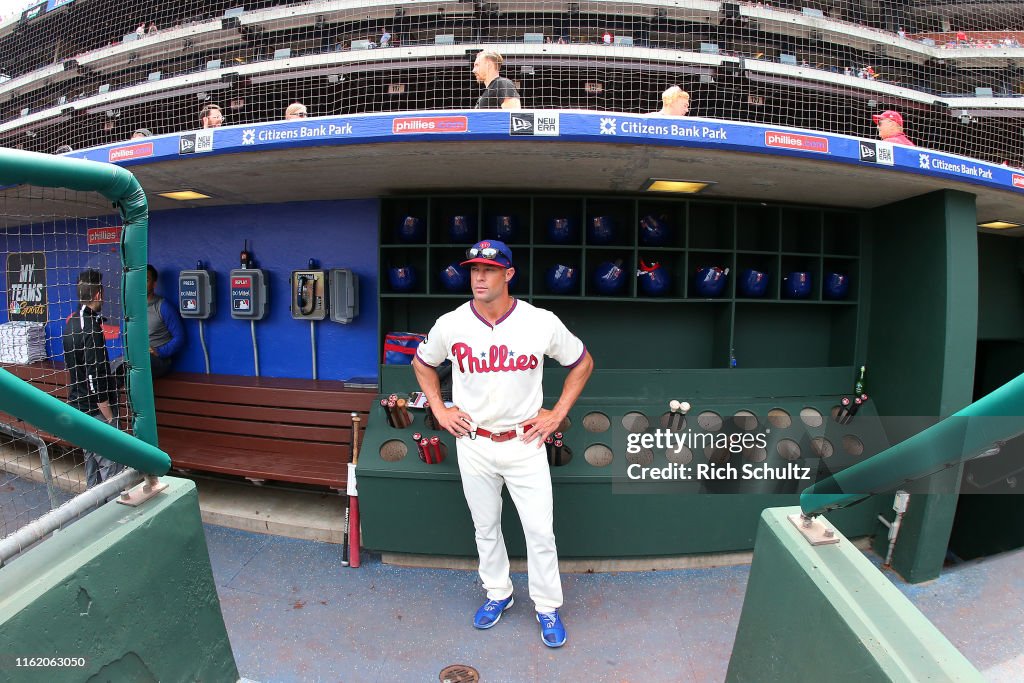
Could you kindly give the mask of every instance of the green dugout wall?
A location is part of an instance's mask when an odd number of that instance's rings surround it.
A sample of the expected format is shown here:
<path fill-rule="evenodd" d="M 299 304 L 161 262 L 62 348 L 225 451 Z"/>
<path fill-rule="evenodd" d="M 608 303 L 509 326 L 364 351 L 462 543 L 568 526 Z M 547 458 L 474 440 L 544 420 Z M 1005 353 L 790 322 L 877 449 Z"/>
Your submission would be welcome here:
<path fill-rule="evenodd" d="M 764 683 L 820 680 L 832 683 L 879 681 L 914 683 L 919 681 L 982 682 L 983 676 L 849 540 L 841 537 L 836 544 L 811 546 L 786 516 L 799 512 L 799 508 L 766 509 L 761 517 L 754 557 L 726 679 L 727 683 Z"/>
<path fill-rule="evenodd" d="M 3 644 L 0 680 L 48 683 L 94 680 L 127 681 L 201 681 L 235 683 L 238 675 L 220 608 L 200 516 L 196 488 L 192 481 L 163 477 L 168 489 L 138 508 L 109 502 L 0 569 L 0 640 Z M 84 664 L 64 667 L 17 667 L 16 657 L 54 657 L 83 658 Z"/>
<path fill-rule="evenodd" d="M 459 247 L 449 242 L 447 222 L 452 215 L 470 216 L 484 239 L 495 214 L 518 215 L 520 230 L 512 247 L 522 270 L 517 295 L 558 313 L 592 350 L 598 367 L 574 412 L 566 439 L 575 452 L 569 465 L 553 468 L 556 530 L 563 555 L 593 557 L 683 554 L 751 549 L 761 509 L 795 503 L 798 489 L 761 482 L 655 491 L 631 495 L 618 486 L 629 463 L 623 450 L 637 411 L 650 430 L 663 426 L 668 399 L 687 399 L 695 406 L 688 423 L 696 430 L 699 410 L 713 410 L 730 429 L 735 411 L 750 410 L 762 420 L 775 409 L 785 410 L 793 424 L 772 431 L 764 461 L 775 467 L 785 464 L 780 441 L 791 439 L 800 450 L 799 462 L 823 476 L 835 462 L 862 459 L 911 434 L 883 433 L 878 416 L 944 417 L 971 402 L 977 320 L 977 234 L 973 195 L 945 190 L 866 212 L 809 207 L 626 197 L 415 197 L 386 200 L 381 212 L 381 335 L 393 330 L 427 331 L 438 314 L 456 307 L 469 296 L 444 292 L 434 273 L 459 256 Z M 365 545 L 376 550 L 413 553 L 474 555 L 472 529 L 453 458 L 433 467 L 420 462 L 410 441 L 413 431 L 434 434 L 418 415 L 408 430 L 390 428 L 379 409 L 370 420 L 359 467 Z M 913 496 L 893 565 L 909 581 L 923 581 L 938 575 L 950 531 L 956 496 Z M 678 274 L 669 295 L 657 301 L 643 295 L 634 283 L 619 297 L 602 297 L 587 280 L 591 266 L 617 256 L 633 267 L 642 259 L 659 258 Z M 768 271 L 774 281 L 765 299 L 747 299 L 731 284 L 722 298 L 708 300 L 694 294 L 691 277 L 696 268 L 717 261 L 737 271 L 752 267 Z M 610 216 L 626 227 L 659 210 L 670 216 L 677 230 L 666 246 L 653 250 L 628 229 L 612 245 L 590 246 L 582 230 L 593 215 Z M 809 270 L 817 281 L 832 270 L 852 273 L 854 292 L 844 301 L 828 301 L 819 289 L 806 301 L 790 301 L 779 288 L 779 279 L 792 270 Z M 832 516 L 844 534 L 886 536 L 875 516 L 892 505 L 887 493 Z M 870 400 L 849 429 L 840 430 L 829 416 L 842 395 L 850 395 L 859 365 L 867 364 Z M 544 290 L 544 270 L 566 259 L 574 259 L 584 272 L 578 292 L 551 297 Z M 551 215 L 577 216 L 582 226 L 577 243 L 551 245 L 544 226 Z M 409 367 L 382 366 L 382 396 L 416 389 Z M 387 269 L 406 262 L 425 274 L 412 292 L 389 290 Z M 422 215 L 427 227 L 422 244 L 403 243 L 394 229 L 408 215 Z M 524 551 L 513 506 L 507 505 L 505 532 L 512 553 Z M 544 380 L 548 404 L 557 396 L 563 374 L 553 367 Z M 603 433 L 582 428 L 593 412 L 603 414 L 609 424 Z M 831 460 L 817 450 L 823 438 L 836 456 Z M 802 419 L 807 408 L 823 417 L 820 424 Z M 596 457 L 593 446 L 607 446 L 611 459 Z M 666 454 L 651 452 L 653 465 L 666 464 Z M 706 462 L 707 453 L 693 452 L 693 462 Z M 454 440 L 441 433 L 442 443 L 454 450 Z"/>
<path fill-rule="evenodd" d="M 972 402 L 978 317 L 978 236 L 973 195 L 943 190 L 875 210 L 871 217 L 874 248 L 874 274 L 867 361 L 871 371 L 870 391 L 881 415 L 943 419 Z M 957 502 L 957 495 L 938 493 L 912 496 L 893 556 L 892 567 L 908 581 L 915 583 L 938 577 L 946 552 Z M 933 488 L 944 491 L 955 490 L 963 467 L 954 467 L 932 477 Z M 888 540 L 881 527 L 875 538 L 875 550 L 884 557 Z M 912 434 L 889 431 L 894 443 Z"/>

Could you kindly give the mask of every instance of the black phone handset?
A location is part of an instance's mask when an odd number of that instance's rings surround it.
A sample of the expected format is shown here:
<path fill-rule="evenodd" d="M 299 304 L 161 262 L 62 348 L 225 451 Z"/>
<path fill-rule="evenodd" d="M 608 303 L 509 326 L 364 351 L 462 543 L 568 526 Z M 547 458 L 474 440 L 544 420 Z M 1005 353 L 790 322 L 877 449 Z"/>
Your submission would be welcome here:
<path fill-rule="evenodd" d="M 299 274 L 297 280 L 296 295 L 297 293 L 296 307 L 302 315 L 309 315 L 313 313 L 315 304 L 316 290 L 316 279 L 313 275 Z"/>

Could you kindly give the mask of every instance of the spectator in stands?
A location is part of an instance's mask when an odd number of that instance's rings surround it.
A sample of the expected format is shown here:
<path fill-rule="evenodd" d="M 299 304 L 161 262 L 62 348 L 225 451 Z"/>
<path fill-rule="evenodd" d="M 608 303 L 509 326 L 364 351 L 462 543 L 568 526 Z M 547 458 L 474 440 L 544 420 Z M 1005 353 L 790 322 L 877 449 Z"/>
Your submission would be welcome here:
<path fill-rule="evenodd" d="M 690 95 L 678 86 L 674 85 L 664 91 L 661 96 L 663 104 L 663 108 L 656 114 L 664 116 L 687 116 L 690 104 Z"/>
<path fill-rule="evenodd" d="M 891 110 L 886 110 L 880 114 L 871 116 L 874 122 L 878 128 L 879 136 L 882 140 L 887 142 L 909 146 L 915 146 L 904 133 L 903 126 L 903 118 L 898 112 Z"/>
<path fill-rule="evenodd" d="M 135 32 L 138 39 L 140 39 L 144 37 L 146 33 L 147 26 L 145 21 L 141 21 Z"/>
<path fill-rule="evenodd" d="M 386 48 L 391 46 L 392 35 L 386 27 L 385 27 L 380 37 L 379 44 L 380 48 Z"/>
<path fill-rule="evenodd" d="M 213 104 L 206 104 L 201 111 L 201 123 L 203 129 L 219 127 L 223 125 L 224 116 L 219 105 Z"/>
<path fill-rule="evenodd" d="M 155 21 L 151 21 L 148 26 L 147 30 L 147 34 L 150 35 L 156 34 L 159 30 Z"/>
<path fill-rule="evenodd" d="M 602 35 L 601 40 L 603 45 L 612 45 L 614 38 L 610 31 L 606 29 Z"/>
<path fill-rule="evenodd" d="M 905 27 L 899 26 L 898 29 L 897 34 L 899 38 L 906 38 L 906 32 L 904 28 Z"/>
<path fill-rule="evenodd" d="M 176 308 L 155 293 L 155 287 L 158 281 L 158 272 L 153 265 L 147 265 L 147 309 L 151 370 L 153 378 L 161 377 L 170 371 L 174 357 L 184 346 L 186 339 L 183 325 Z"/>
<path fill-rule="evenodd" d="M 70 145 L 64 144 L 56 148 L 54 154 L 63 154 L 72 152 L 74 150 Z"/>
<path fill-rule="evenodd" d="M 967 34 L 962 30 L 958 30 L 956 34 L 956 43 L 958 47 L 962 43 L 967 43 L 968 39 Z"/>
<path fill-rule="evenodd" d="M 479 52 L 475 60 L 472 72 L 478 82 L 486 86 L 476 104 L 476 109 L 521 109 L 521 101 L 520 96 L 513 82 L 499 74 L 503 59 L 499 53 L 489 50 Z"/>
<path fill-rule="evenodd" d="M 146 128 L 139 128 L 134 131 L 130 139 L 136 139 L 148 137 L 152 136 L 152 132 Z"/>
<path fill-rule="evenodd" d="M 110 368 L 104 339 L 100 314 L 103 302 L 102 274 L 96 270 L 90 269 L 80 273 L 77 286 L 80 309 L 69 317 L 62 338 L 64 360 L 69 380 L 67 402 L 73 407 L 110 425 L 116 423 L 114 409 L 117 403 L 116 387 Z M 107 459 L 92 451 L 84 451 L 87 484 L 90 488 L 115 475 L 123 469 L 123 465 Z"/>
<path fill-rule="evenodd" d="M 285 113 L 285 120 L 287 121 L 306 118 L 308 116 L 308 112 L 306 106 L 298 102 L 294 102 L 287 107 Z"/>

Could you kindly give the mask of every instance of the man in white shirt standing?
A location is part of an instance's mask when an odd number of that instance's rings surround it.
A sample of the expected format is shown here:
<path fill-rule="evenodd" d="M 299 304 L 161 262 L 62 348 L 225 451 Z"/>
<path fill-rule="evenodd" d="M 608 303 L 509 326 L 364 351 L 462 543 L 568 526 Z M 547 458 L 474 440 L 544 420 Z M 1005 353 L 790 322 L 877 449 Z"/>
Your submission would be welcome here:
<path fill-rule="evenodd" d="M 566 632 L 558 612 L 563 600 L 553 526 L 551 477 L 543 444 L 560 426 L 581 393 L 593 369 L 593 361 L 583 344 L 554 314 L 511 297 L 507 285 L 515 274 L 511 250 L 502 242 L 487 239 L 471 247 L 462 266 L 469 268 L 473 299 L 439 318 L 426 339 L 418 348 L 413 365 L 419 383 L 439 426 L 457 438 L 458 461 L 464 491 L 473 519 L 480 563 L 479 573 L 488 598 L 473 617 L 477 629 L 490 629 L 513 603 L 509 561 L 501 529 L 502 486 L 507 485 L 522 523 L 527 546 L 530 597 L 534 602 L 543 642 L 549 647 L 561 647 L 566 641 Z M 559 399 L 550 410 L 544 409 L 542 381 L 545 354 L 570 369 Z M 447 359 L 452 360 L 453 407 L 444 407 L 436 368 Z"/>

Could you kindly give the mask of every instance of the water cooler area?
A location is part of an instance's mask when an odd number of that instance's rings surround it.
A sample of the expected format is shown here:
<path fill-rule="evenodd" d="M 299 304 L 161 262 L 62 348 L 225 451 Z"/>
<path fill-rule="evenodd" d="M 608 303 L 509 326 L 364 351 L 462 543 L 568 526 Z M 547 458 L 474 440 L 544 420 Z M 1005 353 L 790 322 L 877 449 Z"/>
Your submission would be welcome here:
<path fill-rule="evenodd" d="M 427 333 L 437 317 L 470 298 L 468 280 L 457 267 L 467 246 L 482 238 L 500 239 L 511 246 L 517 271 L 511 294 L 556 313 L 584 342 L 595 359 L 596 372 L 563 426 L 564 447 L 551 462 L 559 553 L 570 558 L 677 555 L 751 549 L 762 508 L 795 504 L 802 488 L 889 446 L 874 395 L 849 415 L 841 400 L 852 397 L 860 366 L 865 363 L 872 286 L 870 213 L 851 210 L 682 199 L 567 196 L 430 196 L 387 199 L 381 204 L 379 336 L 399 331 Z M 454 437 L 433 429 L 423 410 L 408 409 L 409 420 L 390 420 L 378 400 L 372 409 L 358 467 L 365 545 L 379 551 L 472 556 L 475 552 L 472 525 L 459 482 Z M 829 517 L 848 537 L 874 534 L 881 497 Z M 406 397 L 418 388 L 410 366 L 382 365 L 379 399 Z M 521 555 L 525 548 L 513 505 L 507 504 L 504 528 L 510 552 Z M 552 406 L 567 371 L 550 363 L 545 375 L 545 406 Z M 413 434 L 438 438 L 442 462 L 423 462 Z M 637 480 L 641 470 L 689 468 L 691 474 L 669 481 Z M 678 435 L 683 445 L 648 442 L 659 428 Z M 691 404 L 686 414 L 671 411 L 672 400 Z"/>

